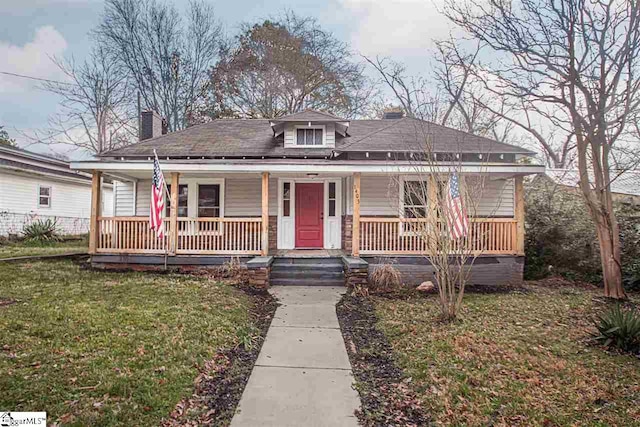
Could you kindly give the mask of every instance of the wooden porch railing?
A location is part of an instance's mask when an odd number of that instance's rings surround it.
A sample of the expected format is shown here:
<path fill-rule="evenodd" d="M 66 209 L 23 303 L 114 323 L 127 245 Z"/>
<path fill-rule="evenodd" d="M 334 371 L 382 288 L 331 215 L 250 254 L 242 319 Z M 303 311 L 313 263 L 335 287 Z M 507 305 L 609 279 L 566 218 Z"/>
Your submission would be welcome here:
<path fill-rule="evenodd" d="M 121 253 L 144 254 L 164 254 L 167 250 L 168 238 L 161 239 L 157 238 L 156 233 L 149 229 L 149 221 L 148 217 L 97 217 L 98 240 L 96 252 L 103 253 Z M 169 219 L 165 219 L 165 235 L 170 236 L 170 223 Z"/>
<path fill-rule="evenodd" d="M 430 225 L 427 218 L 398 218 L 360 217 L 360 242 L 359 249 L 361 254 L 402 254 L 417 255 L 426 253 L 429 245 Z M 517 254 L 517 220 L 512 218 L 471 218 L 467 240 L 452 242 L 453 245 L 470 242 L 466 250 L 476 254 Z M 453 253 L 460 253 L 460 246 L 451 248 Z"/>
<path fill-rule="evenodd" d="M 160 254 L 169 253 L 175 246 L 177 254 L 260 254 L 262 247 L 262 218 L 177 218 L 177 235 L 171 232 L 171 226 L 170 219 L 165 219 L 165 239 L 158 239 L 155 232 L 149 229 L 149 221 L 147 217 L 98 217 L 98 241 L 96 252 L 101 253 Z M 173 236 L 177 236 L 177 246 L 172 245 L 170 240 Z"/>
<path fill-rule="evenodd" d="M 178 218 L 177 254 L 260 254 L 262 247 L 262 218 Z"/>

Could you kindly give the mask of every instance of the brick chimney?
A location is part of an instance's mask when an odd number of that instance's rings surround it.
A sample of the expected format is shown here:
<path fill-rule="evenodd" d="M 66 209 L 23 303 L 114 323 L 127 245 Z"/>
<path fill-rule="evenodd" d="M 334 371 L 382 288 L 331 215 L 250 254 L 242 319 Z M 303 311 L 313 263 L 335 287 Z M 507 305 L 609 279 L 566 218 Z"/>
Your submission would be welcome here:
<path fill-rule="evenodd" d="M 166 123 L 162 117 L 156 112 L 152 110 L 148 110 L 141 113 L 141 124 L 140 139 L 141 141 L 163 135 L 167 133 L 166 127 Z"/>
<path fill-rule="evenodd" d="M 388 108 L 384 110 L 382 119 L 400 119 L 404 117 L 404 111 L 399 107 L 391 107 L 393 108 Z"/>

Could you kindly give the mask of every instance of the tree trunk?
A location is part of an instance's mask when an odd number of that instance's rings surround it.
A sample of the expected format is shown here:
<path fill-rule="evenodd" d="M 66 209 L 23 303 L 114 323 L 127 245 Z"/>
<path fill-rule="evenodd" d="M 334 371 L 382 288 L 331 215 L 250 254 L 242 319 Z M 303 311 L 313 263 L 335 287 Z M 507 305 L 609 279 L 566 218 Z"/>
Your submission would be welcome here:
<path fill-rule="evenodd" d="M 627 299 L 622 284 L 621 257 L 619 234 L 619 228 L 615 219 L 611 214 L 608 219 L 605 214 L 600 213 L 596 221 L 596 228 L 599 242 L 604 284 L 604 293 L 605 297 L 620 299 Z"/>

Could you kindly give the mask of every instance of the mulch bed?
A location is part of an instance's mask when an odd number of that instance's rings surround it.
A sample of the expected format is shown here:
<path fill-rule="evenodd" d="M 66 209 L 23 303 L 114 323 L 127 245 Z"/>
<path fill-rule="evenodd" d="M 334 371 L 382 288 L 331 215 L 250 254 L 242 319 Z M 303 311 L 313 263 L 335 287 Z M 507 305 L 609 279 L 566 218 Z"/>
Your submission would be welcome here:
<path fill-rule="evenodd" d="M 225 426 L 230 423 L 257 358 L 278 304 L 274 298 L 266 291 L 255 290 L 247 287 L 240 287 L 251 296 L 254 302 L 251 314 L 254 324 L 261 333 L 248 349 L 243 343 L 234 348 L 223 350 L 219 352 L 203 366 L 199 368 L 199 373 L 194 382 L 194 392 L 190 397 L 182 399 L 175 407 L 167 419 L 163 420 L 162 426 L 172 427 L 177 426 Z"/>
<path fill-rule="evenodd" d="M 373 306 L 368 298 L 345 295 L 337 306 L 337 314 L 353 370 L 362 404 L 357 416 L 363 426 L 423 426 L 429 424 L 429 420 L 422 408 L 416 394 L 408 386 L 410 379 L 405 378 L 401 370 L 395 365 L 392 349 L 384 334 L 375 327 L 377 320 Z"/>

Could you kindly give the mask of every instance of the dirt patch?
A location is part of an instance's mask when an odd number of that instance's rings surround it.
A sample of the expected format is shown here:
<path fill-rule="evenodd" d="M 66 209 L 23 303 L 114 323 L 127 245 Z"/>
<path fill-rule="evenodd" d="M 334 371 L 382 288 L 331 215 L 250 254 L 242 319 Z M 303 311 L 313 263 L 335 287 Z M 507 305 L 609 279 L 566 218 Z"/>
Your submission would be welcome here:
<path fill-rule="evenodd" d="M 17 301 L 13 299 L 8 298 L 4 298 L 0 297 L 0 307 L 8 306 L 13 304 L 17 303 Z"/>
<path fill-rule="evenodd" d="M 391 347 L 385 336 L 376 326 L 377 320 L 374 309 L 368 298 L 345 295 L 337 306 L 337 314 L 355 377 L 362 404 L 361 410 L 356 413 L 361 425 L 368 426 L 393 425 L 398 426 L 422 426 L 428 424 L 429 420 L 425 414 L 416 395 L 408 386 L 409 380 L 395 364 Z"/>
<path fill-rule="evenodd" d="M 243 287 L 242 289 L 250 295 L 254 302 L 251 314 L 253 321 L 253 325 L 258 329 L 258 334 L 251 334 L 248 330 L 246 335 L 241 336 L 241 343 L 234 348 L 220 351 L 214 357 L 199 368 L 199 373 L 194 382 L 194 392 L 190 397 L 182 399 L 175 407 L 168 418 L 162 421 L 162 426 L 225 426 L 229 424 L 248 380 L 277 307 L 277 301 L 266 291 L 259 291 Z"/>

